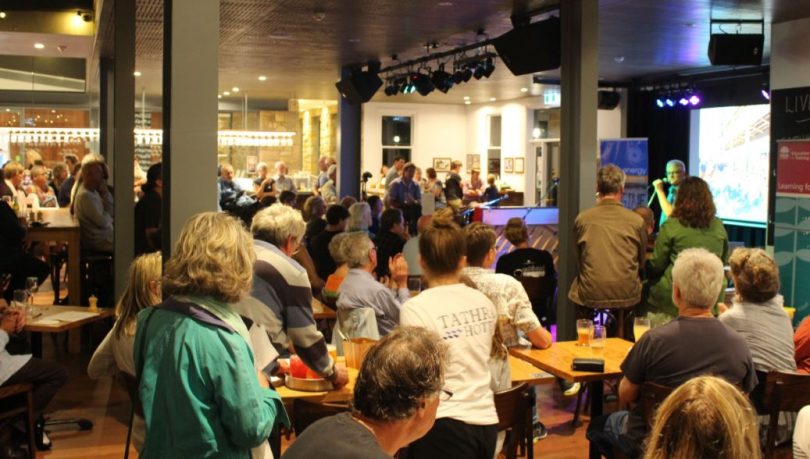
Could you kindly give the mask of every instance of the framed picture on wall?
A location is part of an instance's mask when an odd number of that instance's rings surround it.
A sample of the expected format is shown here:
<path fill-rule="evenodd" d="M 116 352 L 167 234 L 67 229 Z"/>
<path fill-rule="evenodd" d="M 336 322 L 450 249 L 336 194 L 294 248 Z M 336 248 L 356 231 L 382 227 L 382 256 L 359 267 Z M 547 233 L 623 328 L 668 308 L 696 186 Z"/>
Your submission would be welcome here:
<path fill-rule="evenodd" d="M 514 158 L 504 158 L 503 163 L 503 172 L 506 173 L 513 173 L 514 171 Z"/>
<path fill-rule="evenodd" d="M 246 169 L 247 173 L 252 174 L 256 173 L 256 169 L 258 162 L 258 157 L 256 156 L 247 156 L 246 159 Z"/>
<path fill-rule="evenodd" d="M 480 171 L 480 155 L 474 154 L 468 154 L 467 157 L 467 170 L 469 171 L 473 169 L 479 169 Z"/>
<path fill-rule="evenodd" d="M 449 172 L 452 160 L 451 158 L 446 158 L 443 157 L 439 158 L 433 158 L 433 167 L 436 172 Z"/>
<path fill-rule="evenodd" d="M 525 162 L 524 158 L 514 158 L 514 173 L 519 174 L 520 174 L 524 173 L 525 167 L 524 161 Z"/>

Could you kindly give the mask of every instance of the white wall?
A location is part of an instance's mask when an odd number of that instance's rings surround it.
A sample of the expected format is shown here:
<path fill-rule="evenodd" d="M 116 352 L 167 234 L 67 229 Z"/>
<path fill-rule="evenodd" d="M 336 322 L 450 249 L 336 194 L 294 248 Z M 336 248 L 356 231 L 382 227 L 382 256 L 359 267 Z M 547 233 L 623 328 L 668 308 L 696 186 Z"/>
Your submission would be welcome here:
<path fill-rule="evenodd" d="M 772 25 L 771 36 L 770 89 L 781 89 L 810 86 L 810 53 L 808 53 L 808 43 L 810 43 L 810 18 L 796 20 Z"/>
<path fill-rule="evenodd" d="M 524 157 L 524 174 L 501 174 L 501 183 L 507 183 L 515 190 L 524 192 L 527 199 L 534 194 L 534 146 L 530 143 L 531 131 L 533 124 L 533 110 L 545 108 L 542 97 L 528 97 L 523 99 L 482 104 L 459 105 L 398 103 L 368 103 L 363 105 L 362 148 L 362 170 L 374 173 L 373 183 L 378 180 L 382 159 L 381 133 L 382 129 L 381 116 L 413 116 L 413 132 L 412 161 L 423 169 L 432 166 L 434 157 L 447 157 L 464 162 L 463 175 L 467 174 L 467 154 L 479 154 L 483 176 L 487 174 L 487 151 L 489 144 L 489 116 L 496 115 L 502 116 L 501 161 L 503 169 L 503 158 Z M 623 114 L 620 106 L 613 110 L 599 110 L 597 120 L 597 139 L 622 138 Z"/>
<path fill-rule="evenodd" d="M 466 161 L 468 133 L 466 122 L 467 118 L 466 107 L 462 105 L 397 103 L 368 103 L 363 105 L 362 124 L 362 149 L 361 160 L 362 170 L 371 172 L 374 176 L 371 182 L 377 182 L 382 164 L 382 116 L 412 116 L 412 161 L 423 170 L 432 166 L 434 157 L 446 157 Z M 443 174 L 438 175 L 443 180 Z"/>

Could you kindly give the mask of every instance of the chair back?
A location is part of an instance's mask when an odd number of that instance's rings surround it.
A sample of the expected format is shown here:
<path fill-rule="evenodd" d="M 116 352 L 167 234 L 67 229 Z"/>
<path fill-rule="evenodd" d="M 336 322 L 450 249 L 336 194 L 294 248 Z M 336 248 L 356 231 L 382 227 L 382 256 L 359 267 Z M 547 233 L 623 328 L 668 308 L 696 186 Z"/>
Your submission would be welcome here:
<path fill-rule="evenodd" d="M 376 313 L 372 308 L 362 307 L 364 308 L 346 309 L 338 309 L 336 313 L 337 319 L 332 338 L 332 344 L 335 345 L 338 355 L 344 355 L 344 348 L 341 333 L 346 339 L 357 338 L 366 338 L 374 340 L 380 339 L 379 331 L 376 320 Z"/>
<path fill-rule="evenodd" d="M 766 441 L 764 446 L 765 458 L 774 457 L 779 416 L 779 411 L 796 412 L 806 405 L 810 405 L 810 375 L 803 375 L 777 371 L 769 371 L 767 376 L 763 403 L 764 409 L 769 416 Z"/>
<path fill-rule="evenodd" d="M 637 401 L 641 415 L 648 426 L 652 426 L 657 408 L 674 390 L 673 388 L 650 382 L 646 382 L 641 387 L 639 393 L 639 397 Z"/>
<path fill-rule="evenodd" d="M 531 431 L 532 415 L 532 400 L 526 382 L 522 384 L 494 394 L 494 400 L 498 418 L 497 431 L 508 431 L 504 446 L 504 453 L 507 459 L 514 459 L 517 455 L 518 442 L 521 436 L 526 436 L 528 448 L 532 447 Z"/>
<path fill-rule="evenodd" d="M 143 409 L 139 393 L 139 385 L 137 380 L 134 376 L 122 371 L 117 374 L 120 383 L 124 388 L 129 396 L 134 413 L 141 417 L 144 417 Z"/>
<path fill-rule="evenodd" d="M 554 278 L 547 273 L 543 275 L 536 275 L 541 273 L 529 272 L 522 272 L 515 277 L 521 282 L 529 298 L 529 300 L 533 302 L 547 300 L 553 297 L 556 286 Z"/>

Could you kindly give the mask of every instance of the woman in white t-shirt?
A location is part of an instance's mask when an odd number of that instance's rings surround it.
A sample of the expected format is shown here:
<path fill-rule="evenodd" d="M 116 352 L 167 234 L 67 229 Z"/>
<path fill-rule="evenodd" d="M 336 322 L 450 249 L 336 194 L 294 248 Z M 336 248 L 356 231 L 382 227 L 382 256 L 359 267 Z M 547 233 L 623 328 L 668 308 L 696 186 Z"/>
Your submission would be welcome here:
<path fill-rule="evenodd" d="M 492 347 L 492 340 L 497 321 L 497 311 L 494 305 L 484 294 L 461 283 L 460 278 L 466 251 L 464 234 L 452 220 L 452 210 L 436 212 L 429 228 L 420 236 L 419 248 L 424 276 L 430 287 L 405 303 L 401 311 L 400 321 L 401 325 L 420 326 L 436 331 L 448 345 L 448 360 L 445 378 L 445 389 L 454 395 L 439 403 L 435 425 L 424 437 L 408 446 L 408 456 L 412 458 L 472 458 L 491 459 L 494 455 L 498 421 L 492 390 L 490 386 L 491 376 L 488 364 Z"/>

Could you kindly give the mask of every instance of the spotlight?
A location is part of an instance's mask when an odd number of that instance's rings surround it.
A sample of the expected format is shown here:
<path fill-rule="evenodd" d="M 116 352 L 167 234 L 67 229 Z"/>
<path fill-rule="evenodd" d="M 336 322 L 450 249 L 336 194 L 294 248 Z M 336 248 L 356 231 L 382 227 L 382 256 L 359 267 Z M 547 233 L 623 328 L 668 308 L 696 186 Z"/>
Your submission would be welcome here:
<path fill-rule="evenodd" d="M 415 89 L 420 95 L 425 96 L 433 91 L 435 87 L 430 78 L 428 74 L 420 72 L 411 73 L 410 80 Z"/>
<path fill-rule="evenodd" d="M 669 107 L 674 107 L 675 103 L 671 98 L 666 98 L 665 100 L 665 104 Z"/>
<path fill-rule="evenodd" d="M 693 106 L 697 106 L 701 101 L 700 97 L 697 95 L 692 95 L 689 100 L 689 103 Z"/>
<path fill-rule="evenodd" d="M 473 72 L 473 76 L 476 80 L 480 80 L 484 75 L 485 73 L 484 64 L 485 63 L 481 62 L 479 64 L 475 66 L 475 70 Z"/>
<path fill-rule="evenodd" d="M 769 84 L 767 80 L 762 83 L 760 92 L 763 98 L 766 100 L 770 101 L 770 93 Z"/>
<path fill-rule="evenodd" d="M 430 79 L 435 88 L 439 90 L 443 93 L 447 93 L 449 89 L 453 86 L 454 82 L 452 77 L 449 73 L 444 70 L 444 64 L 441 64 L 438 70 L 432 72 Z"/>
<path fill-rule="evenodd" d="M 399 91 L 399 87 L 393 82 L 389 80 L 384 90 L 384 92 L 387 96 L 391 96 L 396 95 Z"/>
<path fill-rule="evenodd" d="M 484 77 L 489 78 L 494 71 L 495 67 L 494 66 L 493 58 L 489 57 L 479 66 L 482 68 L 483 75 Z"/>
<path fill-rule="evenodd" d="M 663 108 L 665 106 L 664 102 L 661 98 L 657 98 L 656 100 L 656 104 L 659 108 Z"/>
<path fill-rule="evenodd" d="M 685 97 L 681 97 L 678 102 L 681 106 L 686 106 L 689 104 L 689 100 Z"/>

